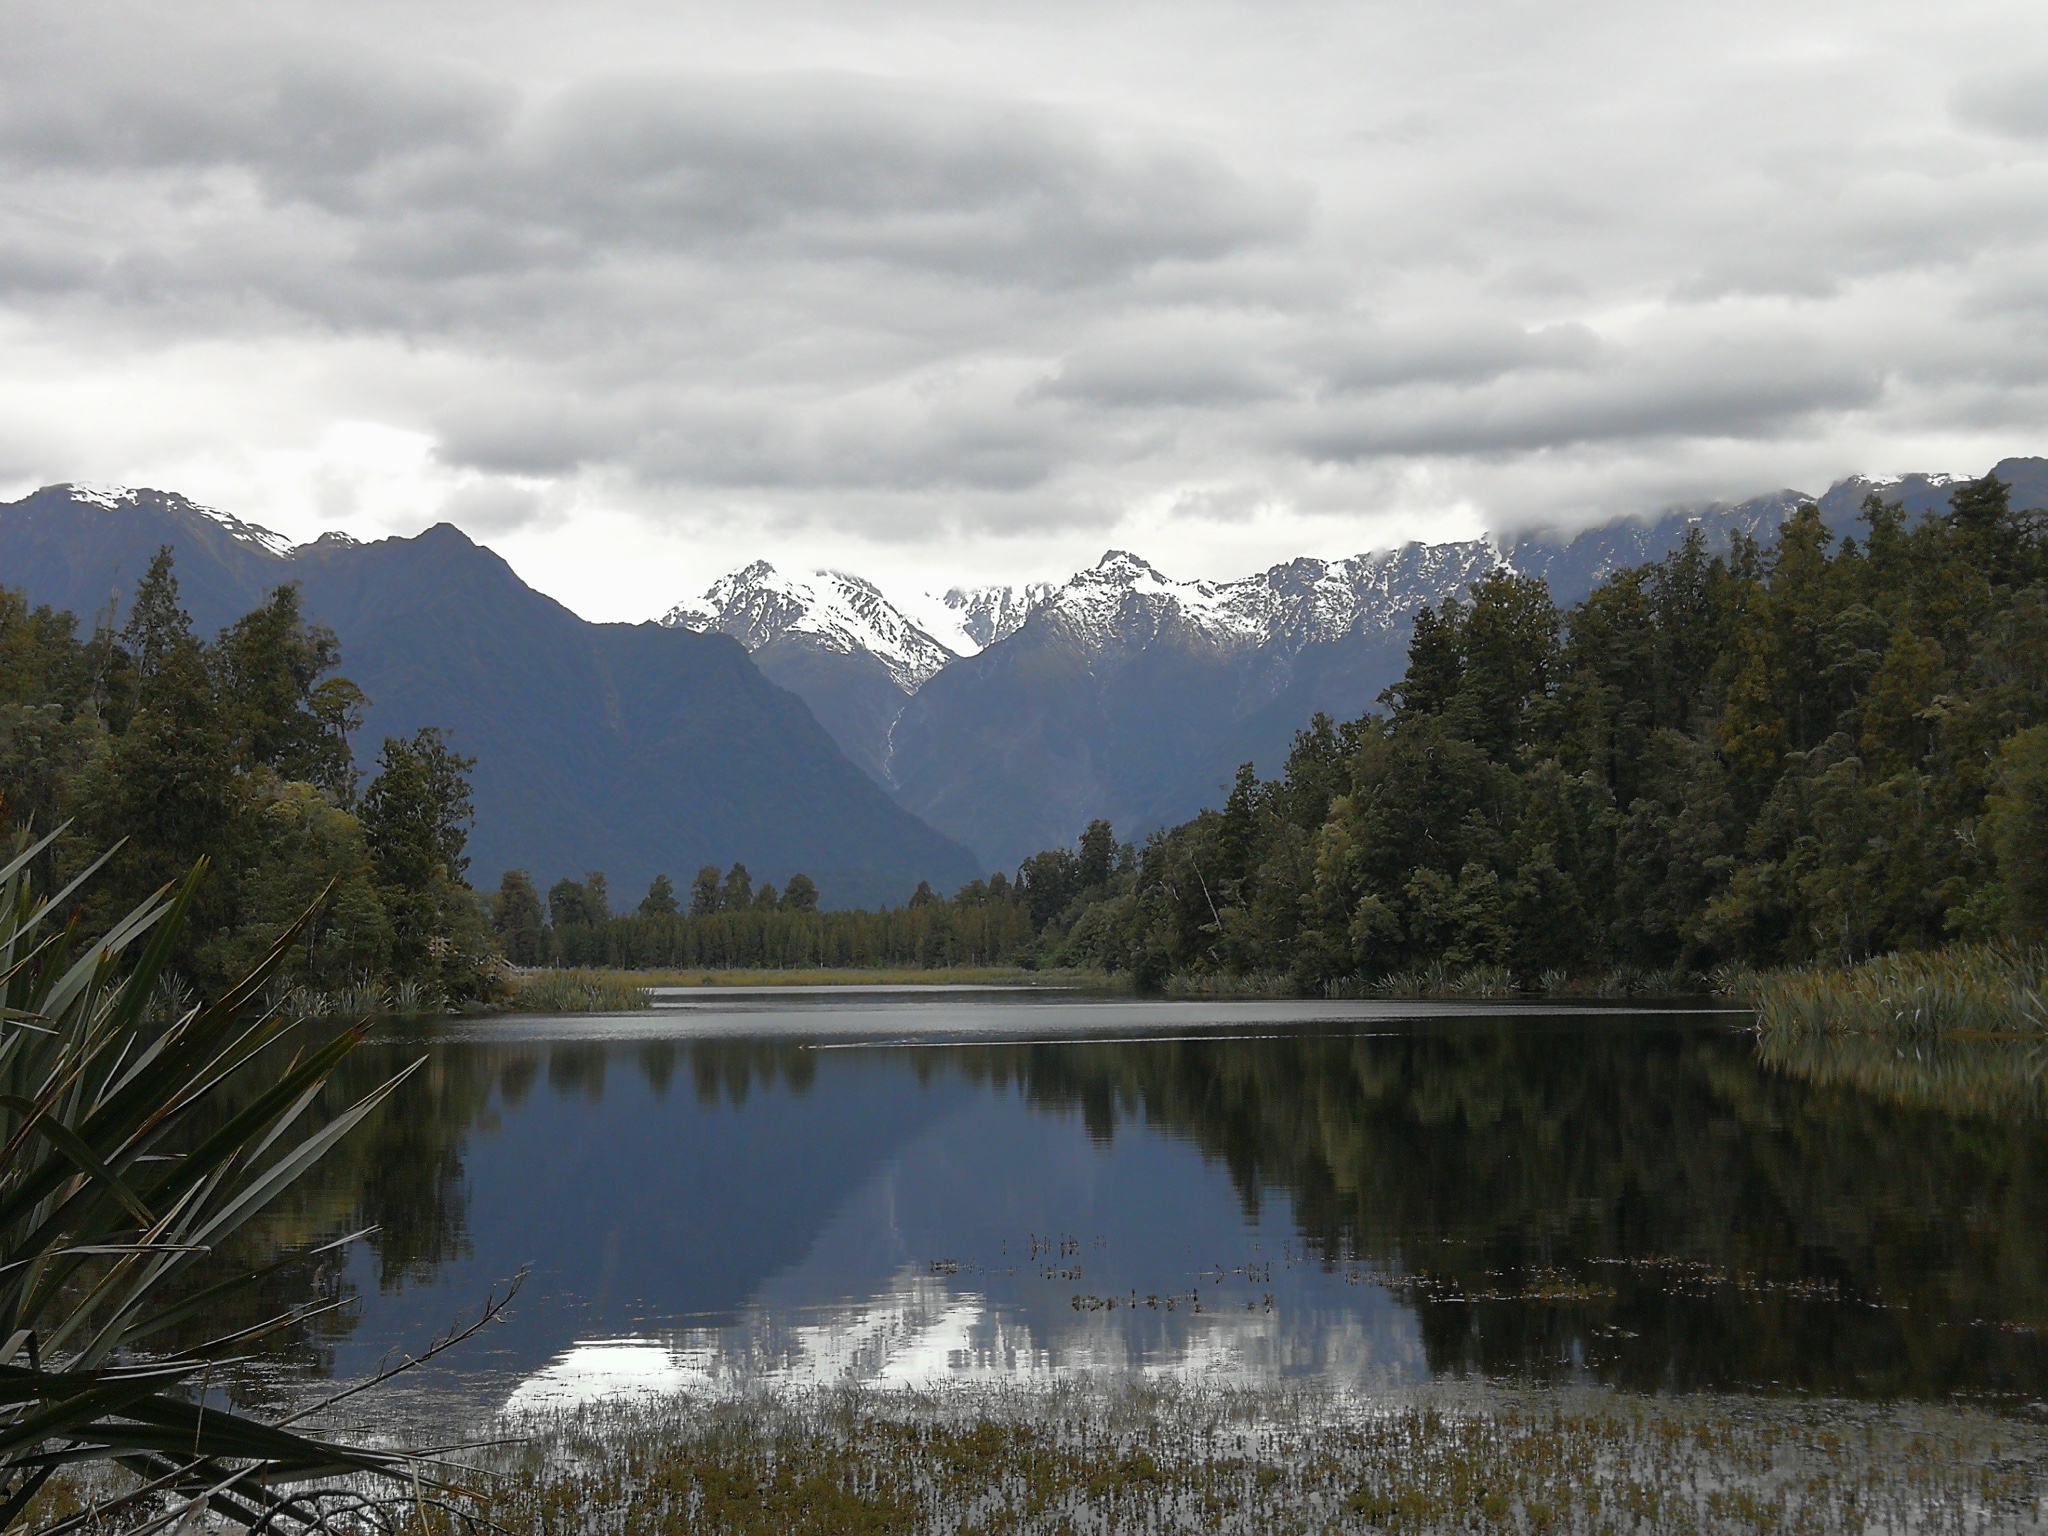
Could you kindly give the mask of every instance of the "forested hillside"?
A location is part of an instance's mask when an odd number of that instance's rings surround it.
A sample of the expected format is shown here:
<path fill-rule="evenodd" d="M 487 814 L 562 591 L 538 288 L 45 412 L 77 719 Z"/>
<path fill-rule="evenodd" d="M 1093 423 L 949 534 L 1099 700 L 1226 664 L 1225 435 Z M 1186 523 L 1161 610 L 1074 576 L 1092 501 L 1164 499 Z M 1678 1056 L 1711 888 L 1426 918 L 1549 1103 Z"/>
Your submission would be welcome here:
<path fill-rule="evenodd" d="M 2048 535 L 2041 513 L 2014 511 L 2006 485 L 1992 477 L 1956 489 L 1948 512 L 1909 524 L 1903 508 L 1870 497 L 1860 536 L 1835 539 L 1810 504 L 1794 513 L 1768 551 L 1741 537 L 1723 559 L 1694 539 L 1661 562 L 1616 573 L 1564 613 L 1539 580 L 1500 572 L 1416 619 L 1407 668 L 1376 714 L 1342 725 L 1320 718 L 1298 738 L 1284 775 L 1267 783 L 1244 771 L 1225 805 L 1152 840 L 1119 891 L 1067 914 L 1064 946 L 1155 979 L 1174 971 L 1282 971 L 1304 986 L 1434 968 L 1442 975 L 1487 968 L 1523 984 L 1625 968 L 1684 976 L 1728 962 L 1765 965 L 2009 935 L 2040 936 L 2048 925 Z"/>

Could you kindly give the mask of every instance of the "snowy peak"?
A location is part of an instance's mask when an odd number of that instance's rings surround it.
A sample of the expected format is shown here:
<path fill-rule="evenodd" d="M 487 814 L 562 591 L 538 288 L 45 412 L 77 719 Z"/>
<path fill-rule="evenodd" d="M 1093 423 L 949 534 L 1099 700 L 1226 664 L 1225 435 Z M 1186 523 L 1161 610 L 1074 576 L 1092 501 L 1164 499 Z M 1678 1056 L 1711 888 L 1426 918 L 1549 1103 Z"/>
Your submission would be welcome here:
<path fill-rule="evenodd" d="M 1034 583 L 1019 587 L 1003 586 L 949 589 L 939 601 L 969 645 L 955 645 L 963 654 L 982 649 L 1009 637 L 1022 627 L 1032 611 L 1059 589 L 1055 583 Z"/>
<path fill-rule="evenodd" d="M 677 605 L 659 622 L 671 627 L 729 634 L 752 652 L 794 635 L 823 649 L 843 656 L 865 651 L 881 663 L 899 688 L 910 694 L 959 655 L 889 601 L 873 583 L 845 572 L 818 571 L 802 576 L 782 573 L 767 561 L 757 561 L 717 581 L 698 600 Z"/>
<path fill-rule="evenodd" d="M 1418 607 L 1458 593 L 1506 561 L 1497 545 L 1484 540 L 1440 545 L 1413 544 L 1335 562 L 1302 557 L 1236 581 L 1176 581 L 1128 552 L 1113 551 L 1033 606 L 1033 621 L 1057 625 L 1069 638 L 1095 651 L 1145 643 L 1167 634 L 1226 653 L 1273 649 L 1288 653 L 1362 632 L 1390 633 Z"/>
<path fill-rule="evenodd" d="M 271 530 L 245 521 L 231 514 L 190 501 L 179 494 L 151 489 L 64 483 L 46 489 L 66 495 L 74 503 L 117 512 L 149 507 L 210 521 L 236 541 L 282 559 L 294 547 L 289 539 Z"/>

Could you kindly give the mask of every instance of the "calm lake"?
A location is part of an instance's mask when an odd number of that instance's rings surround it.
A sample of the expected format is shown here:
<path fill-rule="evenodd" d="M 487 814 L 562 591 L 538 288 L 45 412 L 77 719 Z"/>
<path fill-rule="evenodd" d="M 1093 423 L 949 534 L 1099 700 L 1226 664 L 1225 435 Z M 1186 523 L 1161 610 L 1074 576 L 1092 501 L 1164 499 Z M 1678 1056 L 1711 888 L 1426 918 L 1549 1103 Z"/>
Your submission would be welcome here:
<path fill-rule="evenodd" d="M 411 1059 L 427 1061 L 395 1101 L 274 1216 L 269 1239 L 299 1242 L 373 1223 L 380 1229 L 323 1270 L 287 1273 L 273 1299 L 343 1299 L 282 1347 L 284 1377 L 359 1377 L 391 1350 L 417 1350 L 520 1269 L 532 1270 L 507 1320 L 468 1343 L 411 1389 L 476 1412 L 574 1401 L 609 1392 L 855 1381 L 918 1386 L 1132 1372 L 1222 1384 L 1305 1380 L 1365 1391 L 1456 1378 L 2024 1404 L 2048 1395 L 2048 1132 L 2034 1112 L 1960 1112 L 1801 1079 L 1764 1065 L 1741 1013 L 1372 1003 L 1186 1003 L 937 992 L 681 995 L 642 1015 L 414 1024 L 359 1053 L 338 1089 L 359 1092 Z"/>

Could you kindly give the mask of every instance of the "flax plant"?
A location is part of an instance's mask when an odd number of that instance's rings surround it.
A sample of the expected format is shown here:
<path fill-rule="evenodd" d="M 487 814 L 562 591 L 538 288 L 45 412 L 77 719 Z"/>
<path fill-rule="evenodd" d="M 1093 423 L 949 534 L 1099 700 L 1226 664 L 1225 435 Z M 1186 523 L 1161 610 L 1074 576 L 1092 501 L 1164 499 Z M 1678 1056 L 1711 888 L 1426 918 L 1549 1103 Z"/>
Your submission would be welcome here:
<path fill-rule="evenodd" d="M 89 943 L 66 907 L 92 869 L 50 898 L 31 888 L 30 864 L 56 837 L 23 838 L 0 867 L 0 1531 L 34 1513 L 39 1492 L 59 1469 L 113 1464 L 137 1480 L 97 1509 L 144 1529 L 213 1512 L 264 1530 L 318 1519 L 299 1491 L 310 1481 L 385 1475 L 416 1489 L 417 1461 L 300 1433 L 206 1401 L 207 1379 L 259 1338 L 300 1320 L 301 1308 L 185 1348 L 153 1349 L 173 1330 L 196 1330 L 297 1254 L 259 1271 L 215 1279 L 194 1269 L 394 1092 L 404 1072 L 317 1127 L 307 1117 L 330 1074 L 362 1037 L 360 1026 L 323 1039 L 295 1039 L 302 1021 L 258 1002 L 312 913 L 282 935 L 256 969 L 210 1004 L 158 986 L 206 864 L 143 902 Z"/>

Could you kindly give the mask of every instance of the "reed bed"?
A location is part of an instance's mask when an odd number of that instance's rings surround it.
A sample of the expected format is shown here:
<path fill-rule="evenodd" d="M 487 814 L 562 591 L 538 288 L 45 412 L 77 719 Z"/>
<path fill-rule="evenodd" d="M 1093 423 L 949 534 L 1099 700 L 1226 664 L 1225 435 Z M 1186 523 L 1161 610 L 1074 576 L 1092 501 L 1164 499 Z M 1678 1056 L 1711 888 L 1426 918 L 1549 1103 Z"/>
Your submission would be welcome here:
<path fill-rule="evenodd" d="M 1230 972 L 1181 970 L 1169 974 L 1160 985 L 1161 994 L 1171 998 L 1208 999 L 1269 999 L 1298 997 L 1302 990 L 1298 981 L 1284 971 L 1257 971 L 1239 974 Z"/>
<path fill-rule="evenodd" d="M 1723 988 L 1748 999 L 1757 1010 L 1761 1036 L 1859 1034 L 1914 1039 L 1956 1034 L 2048 1039 L 2048 949 L 2038 946 L 1983 945 L 1882 956 L 1850 966 L 1734 975 L 1722 979 Z"/>
<path fill-rule="evenodd" d="M 1586 1393 L 1498 1399 L 1490 1405 L 1364 1402 L 1268 1391 L 1081 1387 L 930 1395 L 830 1392 L 765 1399 L 665 1399 L 592 1407 L 516 1427 L 526 1440 L 488 1455 L 474 1481 L 484 1492 L 473 1514 L 511 1536 L 572 1531 L 611 1536 L 680 1532 L 765 1536 L 943 1533 L 1378 1532 L 1655 1533 L 1861 1531 L 1971 1533 L 2039 1530 L 2048 1486 L 2048 1430 L 1983 1412 L 1738 1400 L 1659 1400 Z M 430 1509 L 421 1523 L 436 1535 L 458 1528 Z"/>
<path fill-rule="evenodd" d="M 518 973 L 511 979 L 509 1004 L 518 1011 L 566 1014 L 607 1013 L 638 1011 L 651 1006 L 646 982 L 616 972 L 544 969 Z"/>

